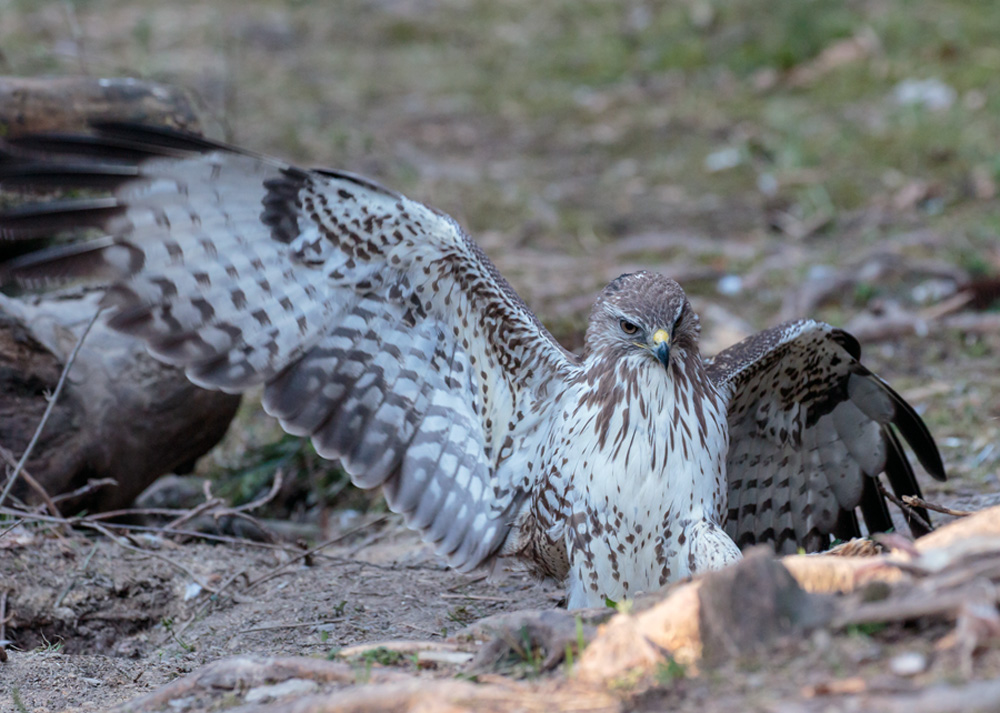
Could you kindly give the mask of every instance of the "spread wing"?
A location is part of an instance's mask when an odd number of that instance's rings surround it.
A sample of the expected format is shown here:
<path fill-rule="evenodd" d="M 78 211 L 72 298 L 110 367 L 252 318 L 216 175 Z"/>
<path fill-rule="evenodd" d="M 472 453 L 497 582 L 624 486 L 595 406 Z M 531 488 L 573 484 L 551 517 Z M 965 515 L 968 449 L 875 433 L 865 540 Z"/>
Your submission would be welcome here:
<path fill-rule="evenodd" d="M 884 472 L 896 496 L 921 494 L 899 436 L 908 443 L 926 472 L 938 480 L 946 479 L 940 455 L 925 425 L 907 402 L 859 362 L 860 348 L 853 336 L 823 323 L 802 319 L 761 332 L 727 349 L 708 362 L 708 373 L 727 397 L 731 443 L 727 461 L 729 500 L 727 531 L 740 546 L 772 540 L 780 551 L 795 551 L 799 546 L 813 552 L 828 547 L 831 535 L 843 539 L 861 535 L 856 510 L 859 505 L 869 532 L 890 530 L 892 520 L 876 478 Z M 915 535 L 927 529 L 914 517 L 906 518 Z M 926 520 L 926 511 L 917 513 Z"/>
<path fill-rule="evenodd" d="M 154 357 L 184 368 L 193 383 L 236 393 L 263 383 L 263 406 L 292 434 L 310 436 L 320 455 L 338 459 L 360 487 L 383 486 L 388 503 L 457 567 L 468 569 L 488 561 L 502 544 L 528 488 L 525 446 L 544 424 L 546 398 L 578 363 L 545 330 L 487 258 L 451 218 L 364 179 L 346 173 L 309 171 L 183 133 L 135 126 L 104 125 L 91 136 L 39 135 L 7 144 L 0 165 L 2 186 L 101 189 L 103 197 L 48 201 L 12 209 L 0 215 L 0 237 L 13 241 L 96 227 L 104 236 L 28 254 L 3 266 L 3 277 L 27 283 L 93 277 L 109 283 L 104 300 L 112 327 L 144 339 Z"/>

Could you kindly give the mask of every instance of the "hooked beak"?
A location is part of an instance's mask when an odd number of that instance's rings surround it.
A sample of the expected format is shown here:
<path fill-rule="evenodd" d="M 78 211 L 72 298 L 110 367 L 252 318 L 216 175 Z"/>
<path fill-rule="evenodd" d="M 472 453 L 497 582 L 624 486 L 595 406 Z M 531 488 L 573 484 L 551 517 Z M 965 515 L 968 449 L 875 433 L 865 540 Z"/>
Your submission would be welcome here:
<path fill-rule="evenodd" d="M 670 353 L 670 335 L 665 329 L 658 329 L 653 334 L 651 340 L 651 350 L 653 354 L 661 363 L 665 367 L 667 367 Z"/>

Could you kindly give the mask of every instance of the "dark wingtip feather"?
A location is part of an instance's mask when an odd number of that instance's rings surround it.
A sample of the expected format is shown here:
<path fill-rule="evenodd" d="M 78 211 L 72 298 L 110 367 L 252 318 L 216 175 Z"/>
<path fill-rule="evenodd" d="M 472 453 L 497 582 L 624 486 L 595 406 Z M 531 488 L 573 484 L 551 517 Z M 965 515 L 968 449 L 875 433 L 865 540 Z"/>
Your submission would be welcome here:
<path fill-rule="evenodd" d="M 879 487 L 876 477 L 865 474 L 863 478 L 863 488 L 860 507 L 869 533 L 890 531 L 894 525 L 883 495 Z"/>
<path fill-rule="evenodd" d="M 153 148 L 200 153 L 215 151 L 227 151 L 242 153 L 246 152 L 221 142 L 215 141 L 190 132 L 171 128 L 134 123 L 116 122 L 93 122 L 90 126 L 103 138 L 131 143 L 148 149 Z"/>
<path fill-rule="evenodd" d="M 833 329 L 830 334 L 834 341 L 844 349 L 856 360 L 860 361 L 861 357 L 861 347 L 859 342 L 854 336 L 847 332 L 839 329 Z"/>
<path fill-rule="evenodd" d="M 45 189 L 85 188 L 110 191 L 115 189 L 125 181 L 136 177 L 139 173 L 137 167 L 121 164 L 50 163 L 40 161 L 0 162 L 0 187 L 6 190 L 47 188 Z"/>
<path fill-rule="evenodd" d="M 897 497 L 901 498 L 905 495 L 921 497 L 922 493 L 914 473 L 898 439 L 890 428 L 884 426 L 883 430 L 888 447 L 885 470 L 890 486 Z M 914 537 L 919 537 L 932 531 L 928 526 L 930 522 L 929 514 L 925 508 L 912 506 L 908 509 L 903 507 L 902 512 L 909 528 Z"/>
<path fill-rule="evenodd" d="M 853 508 L 849 509 L 841 509 L 838 514 L 838 518 L 832 530 L 832 535 L 840 540 L 845 541 L 855 538 L 861 537 L 861 531 L 856 512 Z"/>
<path fill-rule="evenodd" d="M 20 161 L 41 158 L 48 160 L 79 160 L 85 162 L 95 159 L 105 162 L 118 162 L 126 164 L 134 164 L 150 158 L 183 155 L 181 152 L 164 147 L 145 144 L 130 140 L 101 135 L 47 132 L 36 134 L 31 134 L 3 141 L 0 151 L 7 156 L 9 160 Z"/>
<path fill-rule="evenodd" d="M 121 278 L 137 271 L 142 267 L 143 253 L 129 243 L 116 242 L 111 236 L 85 242 L 60 245 L 33 252 L 10 260 L 0 264 L 0 285 L 17 284 L 30 287 L 60 284 L 76 279 L 83 279 L 93 282 L 103 282 Z M 120 251 L 117 260 L 109 260 L 107 250 L 112 248 Z"/>
<path fill-rule="evenodd" d="M 896 412 L 892 422 L 909 445 L 924 469 L 935 479 L 944 482 L 947 478 L 945 468 L 939 451 L 935 442 L 926 425 L 909 403 L 908 403 L 886 383 L 880 380 L 882 385 L 893 400 Z"/>
<path fill-rule="evenodd" d="M 82 228 L 102 228 L 108 220 L 121 213 L 123 209 L 114 197 L 75 199 L 24 204 L 0 211 L 0 240 L 19 240 L 50 236 L 61 232 L 76 231 Z"/>

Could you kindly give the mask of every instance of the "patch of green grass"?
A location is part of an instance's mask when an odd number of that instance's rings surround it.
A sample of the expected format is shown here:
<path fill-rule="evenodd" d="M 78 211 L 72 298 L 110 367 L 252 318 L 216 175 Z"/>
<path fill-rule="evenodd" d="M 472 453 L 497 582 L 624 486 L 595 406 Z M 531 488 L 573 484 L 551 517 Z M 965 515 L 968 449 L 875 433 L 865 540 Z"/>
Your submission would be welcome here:
<path fill-rule="evenodd" d="M 162 627 L 168 632 L 173 640 L 186 652 L 193 652 L 195 649 L 194 645 L 187 643 L 180 638 L 174 626 L 175 623 L 173 617 L 165 617 L 161 622 Z"/>
<path fill-rule="evenodd" d="M 14 705 L 18 713 L 29 713 L 29 710 L 22 700 L 20 694 L 19 688 L 15 686 L 10 689 L 11 697 Z"/>
<path fill-rule="evenodd" d="M 469 607 L 464 605 L 460 605 L 450 609 L 447 615 L 448 620 L 455 622 L 461 625 L 465 625 L 477 620 L 481 617 L 480 613 L 473 607 Z"/>
<path fill-rule="evenodd" d="M 871 623 L 854 624 L 847 627 L 846 630 L 849 635 L 854 636 L 871 637 L 887 629 L 889 625 L 884 622 L 869 622 Z"/>
<path fill-rule="evenodd" d="M 724 62 L 735 71 L 747 73 L 762 67 L 772 67 L 782 70 L 788 70 L 816 56 L 834 41 L 850 36 L 864 16 L 856 5 L 845 3 L 801 2 L 797 0 L 776 0 L 768 4 L 766 12 L 761 12 L 761 6 L 755 2 L 740 1 L 719 4 L 719 16 L 713 24 L 709 38 L 712 44 L 711 61 Z"/>
<path fill-rule="evenodd" d="M 657 683 L 662 686 L 670 686 L 676 681 L 684 679 L 687 675 L 686 668 L 672 657 L 668 656 L 666 661 L 658 664 L 655 673 L 655 679 Z"/>
<path fill-rule="evenodd" d="M 405 661 L 406 657 L 401 653 L 397 651 L 388 649 L 385 647 L 378 647 L 364 652 L 359 659 L 365 662 L 376 663 L 383 666 L 395 666 Z"/>

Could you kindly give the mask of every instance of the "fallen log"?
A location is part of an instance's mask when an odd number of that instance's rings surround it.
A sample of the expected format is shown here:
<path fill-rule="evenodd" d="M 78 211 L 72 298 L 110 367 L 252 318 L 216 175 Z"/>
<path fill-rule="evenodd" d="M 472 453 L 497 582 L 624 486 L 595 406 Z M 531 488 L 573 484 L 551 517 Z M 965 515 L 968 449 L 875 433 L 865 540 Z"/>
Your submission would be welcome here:
<path fill-rule="evenodd" d="M 66 77 L 46 78 L 28 78 L 1 76 L 0 81 L 0 136 L 10 138 L 29 133 L 52 131 L 85 131 L 95 121 L 124 121 L 166 126 L 197 131 L 199 127 L 199 119 L 188 96 L 177 88 L 158 83 L 129 78 Z"/>
<path fill-rule="evenodd" d="M 25 468 L 49 495 L 56 496 L 83 487 L 92 479 L 112 479 L 117 485 L 90 490 L 57 503 L 63 514 L 123 508 L 159 476 L 171 472 L 185 472 L 224 435 L 238 407 L 240 397 L 200 389 L 189 382 L 181 370 L 162 365 L 149 356 L 140 342 L 115 332 L 98 320 L 76 357 L 67 384 Z M 14 299 L 0 295 L 0 445 L 20 458 L 37 426 L 71 350 L 97 308 L 98 293 L 57 298 Z M 15 483 L 12 494 L 26 503 L 38 503 L 41 497 L 22 479 Z"/>
<path fill-rule="evenodd" d="M 18 476 L 11 493 L 25 503 L 56 502 L 63 514 L 124 508 L 158 476 L 171 472 L 183 473 L 223 436 L 239 404 L 239 397 L 201 390 L 190 383 L 180 370 L 162 365 L 149 357 L 139 342 L 112 332 L 98 319 L 76 359 L 67 383 L 25 467 L 26 477 Z M 0 449 L 6 467 L 21 457 L 38 425 L 73 348 L 97 309 L 98 294 L 81 291 L 16 299 L 0 295 Z M 85 77 L 39 78 L 0 77 L 0 138 L 45 131 L 82 131 L 96 121 L 125 121 L 158 124 L 197 131 L 200 123 L 189 98 L 180 90 L 152 82 L 125 78 L 106 79 Z M 19 247 L 12 243 L 0 247 L 0 260 L 15 256 Z M 87 487 L 90 481 L 114 481 L 115 486 Z M 62 500 L 57 496 L 79 489 L 80 493 Z M 0 478 L 0 493 L 5 489 L 7 479 Z M 8 202 L 22 197 L 5 193 Z"/>

